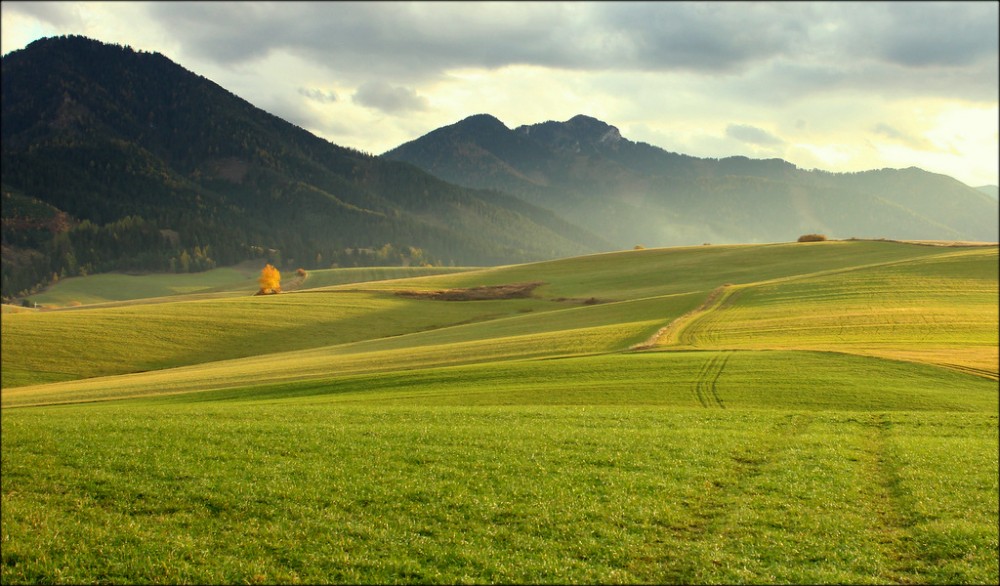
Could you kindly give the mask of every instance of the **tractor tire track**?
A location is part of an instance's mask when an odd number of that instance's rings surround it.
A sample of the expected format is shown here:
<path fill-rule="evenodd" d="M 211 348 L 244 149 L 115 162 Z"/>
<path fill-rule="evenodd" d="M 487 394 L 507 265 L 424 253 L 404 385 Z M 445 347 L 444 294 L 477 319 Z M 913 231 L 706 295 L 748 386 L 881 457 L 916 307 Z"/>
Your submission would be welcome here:
<path fill-rule="evenodd" d="M 711 470 L 706 471 L 699 480 L 703 480 L 702 489 L 697 498 L 681 501 L 686 517 L 663 525 L 663 529 L 677 540 L 696 543 L 702 548 L 723 549 L 725 543 L 738 543 L 746 533 L 734 503 L 751 506 L 761 493 L 753 491 L 754 484 L 785 456 L 788 451 L 794 449 L 811 424 L 812 416 L 796 415 L 787 416 L 771 424 L 769 432 L 758 442 L 740 446 L 733 446 L 729 453 Z M 678 578 L 677 583 L 690 582 L 690 576 Z M 671 556 L 669 563 L 674 566 L 678 561 Z M 653 555 L 658 544 L 650 544 Z"/>
<path fill-rule="evenodd" d="M 913 534 L 913 520 L 908 512 L 899 474 L 900 463 L 893 457 L 890 429 L 892 424 L 883 414 L 870 424 L 863 463 L 866 475 L 870 481 L 865 486 L 866 503 L 875 519 L 871 531 L 873 540 L 887 565 L 880 573 L 879 580 L 888 583 L 914 583 L 920 581 L 920 577 L 914 574 L 913 567 L 919 556 Z"/>
<path fill-rule="evenodd" d="M 725 405 L 718 391 L 718 381 L 732 353 L 730 352 L 716 354 L 708 360 L 703 365 L 693 386 L 693 391 L 700 404 L 706 408 L 717 407 L 725 410 Z"/>
<path fill-rule="evenodd" d="M 679 336 L 682 330 L 703 315 L 717 308 L 726 298 L 725 294 L 731 285 L 727 284 L 716 288 L 710 292 L 703 303 L 697 308 L 678 317 L 659 329 L 644 342 L 631 346 L 629 350 L 644 350 L 652 348 L 660 344 L 661 340 L 670 340 Z"/>

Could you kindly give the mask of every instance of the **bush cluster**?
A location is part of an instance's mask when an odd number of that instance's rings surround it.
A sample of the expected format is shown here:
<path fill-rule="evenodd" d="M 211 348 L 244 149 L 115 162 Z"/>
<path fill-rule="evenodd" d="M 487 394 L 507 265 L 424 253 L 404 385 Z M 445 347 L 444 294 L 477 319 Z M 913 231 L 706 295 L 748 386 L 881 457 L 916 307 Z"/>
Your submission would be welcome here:
<path fill-rule="evenodd" d="M 827 237 L 822 234 L 806 234 L 799 237 L 797 241 L 800 242 L 817 242 L 826 241 Z"/>

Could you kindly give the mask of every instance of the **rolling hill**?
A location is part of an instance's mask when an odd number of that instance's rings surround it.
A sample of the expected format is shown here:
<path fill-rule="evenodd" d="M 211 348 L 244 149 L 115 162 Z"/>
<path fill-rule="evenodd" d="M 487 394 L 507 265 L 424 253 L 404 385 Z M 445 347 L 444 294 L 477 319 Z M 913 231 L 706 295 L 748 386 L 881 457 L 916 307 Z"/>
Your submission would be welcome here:
<path fill-rule="evenodd" d="M 6 299 L 62 277 L 113 270 L 187 272 L 231 265 L 249 258 L 268 259 L 282 267 L 320 268 L 380 264 L 491 265 L 565 256 L 605 249 L 608 243 L 547 211 L 505 194 L 454 186 L 408 165 L 334 145 L 264 111 L 162 56 L 75 36 L 42 39 L 2 57 L 2 162 L 3 295 Z"/>
<path fill-rule="evenodd" d="M 623 353 L 623 361 L 641 350 L 758 352 L 763 351 L 830 352 L 928 364 L 994 379 L 997 375 L 997 247 L 943 247 L 885 242 L 845 241 L 804 244 L 712 246 L 630 251 L 408 279 L 323 286 L 265 298 L 242 295 L 149 303 L 3 315 L 3 400 L 5 405 L 62 397 L 123 394 L 251 386 L 297 381 L 312 387 L 322 380 L 349 375 L 381 376 L 398 370 L 500 362 L 510 369 L 512 359 Z M 437 301 L 422 292 L 446 290 L 471 291 L 525 283 L 536 284 L 529 295 L 470 301 Z M 129 377 L 88 379 L 130 373 Z"/>
<path fill-rule="evenodd" d="M 8 583 L 92 582 L 263 583 L 993 583 L 997 581 L 998 246 L 932 246 L 886 241 L 830 241 L 757 245 L 721 245 L 635 250 L 400 279 L 357 281 L 359 268 L 318 271 L 293 292 L 261 297 L 234 289 L 214 298 L 196 292 L 149 300 L 1 314 L 2 386 L 3 582 Z M 73 281 L 74 292 L 106 290 L 99 274 Z M 149 275 L 150 287 L 130 286 L 137 293 L 163 286 L 159 276 Z"/>
<path fill-rule="evenodd" d="M 615 126 L 582 114 L 563 122 L 551 121 L 509 129 L 492 115 L 479 114 L 438 129 L 383 154 L 385 158 L 409 162 L 448 181 L 467 186 L 502 190 L 553 210 L 569 220 L 611 240 L 618 248 L 641 244 L 653 246 L 790 241 L 805 233 L 822 233 L 835 238 L 872 238 L 998 241 L 997 200 L 949 177 L 914 168 L 877 170 L 847 174 L 802 170 L 781 159 L 757 160 L 737 156 L 720 159 L 704 159 L 671 152 L 623 137 Z"/>

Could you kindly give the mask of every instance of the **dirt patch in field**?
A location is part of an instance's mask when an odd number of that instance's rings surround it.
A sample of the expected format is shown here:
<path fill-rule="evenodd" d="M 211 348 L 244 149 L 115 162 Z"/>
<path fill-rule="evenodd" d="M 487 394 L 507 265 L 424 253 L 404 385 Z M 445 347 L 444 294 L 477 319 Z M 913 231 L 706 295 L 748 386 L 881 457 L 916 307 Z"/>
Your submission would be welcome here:
<path fill-rule="evenodd" d="M 585 305 L 593 305 L 612 302 L 612 300 L 601 299 L 593 297 L 587 298 L 573 298 L 559 297 L 552 300 L 556 302 L 579 303 Z"/>
<path fill-rule="evenodd" d="M 526 283 L 451 289 L 423 291 L 404 290 L 394 293 L 400 296 L 414 298 L 444 301 L 470 301 L 530 298 L 534 289 L 544 284 L 542 281 Z"/>

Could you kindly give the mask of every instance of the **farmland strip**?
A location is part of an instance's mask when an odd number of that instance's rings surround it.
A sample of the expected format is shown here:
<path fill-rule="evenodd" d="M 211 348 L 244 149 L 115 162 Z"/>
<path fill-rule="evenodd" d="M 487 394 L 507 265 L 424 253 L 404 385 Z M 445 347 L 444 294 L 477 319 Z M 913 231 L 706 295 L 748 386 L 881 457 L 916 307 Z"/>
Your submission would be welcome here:
<path fill-rule="evenodd" d="M 995 372 L 970 366 L 941 362 L 929 362 L 932 364 L 965 373 L 993 380 L 1000 380 L 1000 376 Z"/>
<path fill-rule="evenodd" d="M 676 338 L 680 331 L 701 315 L 710 311 L 721 305 L 727 296 L 723 294 L 732 285 L 726 284 L 711 291 L 701 306 L 680 316 L 658 330 L 644 342 L 632 346 L 629 350 L 647 350 L 661 344 L 661 340 L 670 340 Z"/>

